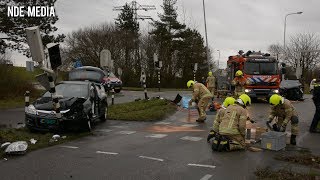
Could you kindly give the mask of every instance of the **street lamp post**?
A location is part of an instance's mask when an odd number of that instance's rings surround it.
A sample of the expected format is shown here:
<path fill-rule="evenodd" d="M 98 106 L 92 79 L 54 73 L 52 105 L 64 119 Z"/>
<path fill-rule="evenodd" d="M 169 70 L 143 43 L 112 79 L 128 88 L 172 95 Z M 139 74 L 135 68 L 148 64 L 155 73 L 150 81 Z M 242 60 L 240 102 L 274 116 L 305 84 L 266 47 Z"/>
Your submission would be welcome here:
<path fill-rule="evenodd" d="M 218 63 L 217 67 L 218 65 L 218 71 L 219 69 L 220 65 L 219 67 L 220 59 L 220 50 L 216 50 L 219 52 Z"/>
<path fill-rule="evenodd" d="M 210 71 L 210 63 L 209 50 L 208 43 L 207 28 L 206 17 L 205 4 L 204 0 L 203 1 L 203 7 L 204 19 L 205 31 L 206 45 L 206 51 L 207 59 L 208 67 L 208 71 Z"/>
<path fill-rule="evenodd" d="M 290 15 L 298 14 L 299 15 L 303 13 L 304 12 L 294 12 L 296 13 L 292 13 L 286 14 L 284 24 L 284 53 L 286 49 L 286 25 L 287 17 Z"/>

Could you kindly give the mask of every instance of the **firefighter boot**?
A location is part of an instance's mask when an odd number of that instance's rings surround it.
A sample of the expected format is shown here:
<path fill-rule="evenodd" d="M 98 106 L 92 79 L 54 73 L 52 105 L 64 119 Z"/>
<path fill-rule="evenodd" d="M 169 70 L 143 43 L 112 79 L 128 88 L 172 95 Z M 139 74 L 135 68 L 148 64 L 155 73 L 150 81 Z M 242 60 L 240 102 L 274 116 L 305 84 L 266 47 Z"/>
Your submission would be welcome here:
<path fill-rule="evenodd" d="M 296 135 L 291 135 L 290 142 L 291 145 L 296 145 Z"/>

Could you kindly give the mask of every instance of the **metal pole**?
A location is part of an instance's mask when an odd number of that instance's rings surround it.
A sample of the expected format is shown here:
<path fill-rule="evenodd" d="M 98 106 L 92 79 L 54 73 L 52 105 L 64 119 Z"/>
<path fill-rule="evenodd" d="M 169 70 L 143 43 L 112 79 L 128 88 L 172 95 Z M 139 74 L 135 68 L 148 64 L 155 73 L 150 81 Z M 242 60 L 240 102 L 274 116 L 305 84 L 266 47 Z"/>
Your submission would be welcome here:
<path fill-rule="evenodd" d="M 298 14 L 302 14 L 304 12 L 295 12 L 297 13 L 292 13 L 286 14 L 284 24 L 284 46 L 283 44 L 284 50 L 284 54 L 286 51 L 286 25 L 287 17 L 290 15 Z"/>
<path fill-rule="evenodd" d="M 49 92 L 51 93 L 54 107 L 56 113 L 56 117 L 59 118 L 61 118 L 60 107 L 60 105 L 58 97 L 56 93 L 56 91 L 54 81 L 52 76 L 50 75 L 49 74 L 48 78 L 50 86 L 50 90 Z"/>
<path fill-rule="evenodd" d="M 31 92 L 27 91 L 25 93 L 25 107 L 27 107 L 31 104 L 29 103 L 30 101 L 30 93 Z"/>
<path fill-rule="evenodd" d="M 203 9 L 204 19 L 205 31 L 206 45 L 207 62 L 208 64 L 208 71 L 210 71 L 210 63 L 209 50 L 208 43 L 207 28 L 206 17 L 205 4 L 204 0 L 203 1 Z"/>
<path fill-rule="evenodd" d="M 158 91 L 160 92 L 161 78 L 160 69 L 159 67 L 158 74 Z"/>
<path fill-rule="evenodd" d="M 196 71 L 195 70 L 193 71 L 194 75 L 194 81 L 196 81 Z"/>
<path fill-rule="evenodd" d="M 218 65 L 218 71 L 220 67 L 220 65 L 219 67 L 220 59 L 220 50 L 216 50 L 219 52 Z"/>
<path fill-rule="evenodd" d="M 115 91 L 113 86 L 112 91 L 112 105 L 114 105 L 114 99 Z"/>
<path fill-rule="evenodd" d="M 142 81 L 143 79 L 143 86 L 144 90 L 145 100 L 149 99 L 148 98 L 147 93 L 146 78 L 146 77 L 143 73 Z"/>

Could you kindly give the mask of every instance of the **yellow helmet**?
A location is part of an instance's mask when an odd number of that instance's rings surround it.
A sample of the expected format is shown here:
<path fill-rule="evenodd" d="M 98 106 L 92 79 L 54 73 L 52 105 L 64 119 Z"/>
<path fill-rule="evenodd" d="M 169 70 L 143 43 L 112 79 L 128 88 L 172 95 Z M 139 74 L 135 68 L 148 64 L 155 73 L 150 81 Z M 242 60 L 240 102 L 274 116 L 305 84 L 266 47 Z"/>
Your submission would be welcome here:
<path fill-rule="evenodd" d="M 247 94 L 244 94 L 240 95 L 238 100 L 236 101 L 245 106 L 247 106 L 251 104 L 251 99 Z"/>
<path fill-rule="evenodd" d="M 187 87 L 189 88 L 193 86 L 195 82 L 193 80 L 189 80 L 187 83 Z"/>
<path fill-rule="evenodd" d="M 214 74 L 211 72 L 212 71 L 208 72 L 208 76 L 212 76 Z"/>
<path fill-rule="evenodd" d="M 228 97 L 224 100 L 223 105 L 225 108 L 229 106 L 230 105 L 236 104 L 235 103 L 236 100 L 232 97 Z"/>
<path fill-rule="evenodd" d="M 274 94 L 270 97 L 269 102 L 272 106 L 276 106 L 283 103 L 284 98 L 281 96 L 277 94 Z"/>
<path fill-rule="evenodd" d="M 243 72 L 240 70 L 236 71 L 235 77 L 236 76 L 243 76 Z"/>

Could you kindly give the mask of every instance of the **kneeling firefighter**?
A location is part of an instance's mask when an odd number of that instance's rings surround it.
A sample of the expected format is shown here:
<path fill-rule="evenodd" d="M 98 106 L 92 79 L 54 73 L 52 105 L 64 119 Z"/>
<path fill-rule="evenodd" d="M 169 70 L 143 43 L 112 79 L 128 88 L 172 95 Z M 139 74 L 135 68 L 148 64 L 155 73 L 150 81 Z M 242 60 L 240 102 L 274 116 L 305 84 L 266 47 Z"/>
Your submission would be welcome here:
<path fill-rule="evenodd" d="M 298 114 L 291 102 L 283 97 L 277 94 L 275 94 L 270 97 L 269 102 L 271 105 L 271 112 L 269 116 L 269 120 L 267 122 L 267 126 L 273 130 L 276 131 L 281 132 L 285 132 L 288 123 L 291 122 L 291 135 L 290 144 L 295 145 L 296 145 L 296 137 L 298 134 L 299 129 L 298 128 L 298 124 L 299 120 L 298 118 Z M 273 121 L 276 116 L 277 118 L 277 122 L 271 126 L 271 122 Z"/>
<path fill-rule="evenodd" d="M 215 137 L 215 138 L 212 144 L 212 149 L 215 151 L 229 151 L 242 150 L 246 148 L 245 139 L 246 122 L 248 118 L 247 114 L 246 107 L 251 104 L 251 100 L 249 96 L 245 94 L 241 94 L 236 101 L 232 103 L 232 100 L 228 100 L 229 104 L 227 108 L 219 112 L 219 116 L 216 116 L 214 123 L 213 129 L 210 133 L 207 139 L 209 141 L 211 137 Z M 227 106 L 227 101 L 226 104 Z"/>
<path fill-rule="evenodd" d="M 189 107 L 191 106 L 192 102 L 196 102 L 198 106 L 199 118 L 199 119 L 195 121 L 200 122 L 204 122 L 206 119 L 206 112 L 205 112 L 209 102 L 213 97 L 211 93 L 202 83 L 198 83 L 194 81 L 191 80 L 187 82 L 187 87 L 190 88 L 192 87 L 193 89 L 193 94 L 192 98 L 189 102 Z"/>

